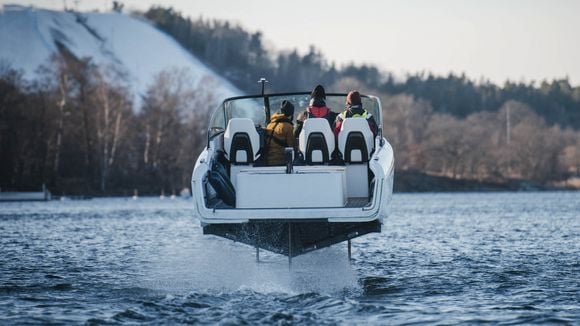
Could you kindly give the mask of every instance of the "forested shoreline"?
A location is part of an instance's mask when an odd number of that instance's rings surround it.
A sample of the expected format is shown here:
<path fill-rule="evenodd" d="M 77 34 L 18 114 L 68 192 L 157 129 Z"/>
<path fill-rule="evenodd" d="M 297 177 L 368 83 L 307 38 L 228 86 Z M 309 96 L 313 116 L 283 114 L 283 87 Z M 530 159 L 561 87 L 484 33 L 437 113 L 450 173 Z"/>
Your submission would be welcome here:
<path fill-rule="evenodd" d="M 568 179 L 580 173 L 580 87 L 571 85 L 567 79 L 524 83 L 509 81 L 500 86 L 486 80 L 474 81 L 463 75 L 436 76 L 430 73 L 420 72 L 398 80 L 390 73 L 374 66 L 349 64 L 340 67 L 326 59 L 313 45 L 308 52 L 302 55 L 295 49 L 280 51 L 266 47 L 263 32 L 249 32 L 241 26 L 225 21 L 186 17 L 171 8 L 153 7 L 146 12 L 138 14 L 146 18 L 243 90 L 250 93 L 256 93 L 256 80 L 263 75 L 269 77 L 271 91 L 304 91 L 321 82 L 333 91 L 342 92 L 355 88 L 379 96 L 383 103 L 384 132 L 394 146 L 398 171 L 414 171 L 433 176 L 508 184 L 516 180 L 529 180 L 536 184 L 548 184 Z"/>
<path fill-rule="evenodd" d="M 523 103 L 540 116 L 550 125 L 557 124 L 564 128 L 571 127 L 576 130 L 580 130 L 580 85 L 572 86 L 567 79 L 523 82 L 507 81 L 502 85 L 497 85 L 487 80 L 473 81 L 463 74 L 457 75 L 438 76 L 428 72 L 418 72 L 398 79 L 384 67 L 349 64 L 339 67 L 313 46 L 303 56 L 295 49 L 275 50 L 266 45 L 262 31 L 252 32 L 237 24 L 221 20 L 186 17 L 172 8 L 152 7 L 146 13 L 134 13 L 147 19 L 160 29 L 174 38 L 184 47 L 244 91 L 250 93 L 255 93 L 257 89 L 256 81 L 261 77 L 266 76 L 270 82 L 269 86 L 272 91 L 303 91 L 316 84 L 333 85 L 345 80 L 353 80 L 368 93 L 378 93 L 391 95 L 404 94 L 410 95 L 416 99 L 428 102 L 435 113 L 447 113 L 459 118 L 464 118 L 470 114 L 485 111 L 498 111 L 505 102 L 512 100 Z M 374 40 L 379 43 L 387 40 Z"/>
<path fill-rule="evenodd" d="M 211 89 L 204 89 L 206 84 L 192 85 L 186 71 L 164 71 L 158 74 L 142 99 L 142 106 L 136 110 L 132 102 L 133 97 L 119 73 L 107 67 L 94 66 L 89 59 L 78 60 L 65 52 L 53 57 L 49 63 L 41 68 L 43 77 L 33 82 L 25 81 L 19 72 L 4 67 L 0 69 L 0 176 L 0 186 L 3 190 L 38 191 L 43 184 L 56 195 L 133 195 L 135 190 L 144 193 L 178 193 L 189 184 L 192 167 L 196 156 L 206 144 L 206 129 L 207 113 L 215 107 L 217 100 L 213 98 Z"/>
<path fill-rule="evenodd" d="M 506 82 L 502 87 L 486 81 L 473 81 L 462 75 L 435 76 L 428 73 L 419 73 L 400 80 L 374 66 L 349 64 L 339 67 L 329 61 L 314 46 L 304 55 L 295 50 L 279 51 L 267 48 L 261 32 L 249 32 L 242 27 L 225 21 L 187 18 L 170 8 L 153 7 L 146 13 L 133 13 L 147 19 L 174 38 L 187 49 L 246 93 L 257 93 L 257 78 L 267 77 L 269 91 L 306 91 L 321 82 L 330 92 L 345 92 L 352 89 L 379 96 L 383 104 L 384 132 L 395 149 L 397 171 L 401 176 L 418 174 L 452 180 L 509 185 L 518 180 L 553 187 L 580 175 L 580 87 L 574 87 L 566 80 L 520 83 Z M 132 195 L 135 189 L 143 194 L 176 193 L 189 186 L 191 171 L 197 155 L 205 145 L 208 115 L 219 101 L 212 92 L 212 82 L 191 84 L 187 71 L 163 71 L 158 74 L 137 109 L 132 101 L 134 97 L 121 73 L 111 68 L 95 66 L 89 58 L 76 58 L 62 47 L 60 53 L 38 69 L 40 78 L 30 82 L 4 62 L 0 66 L 0 189 L 5 190 L 37 190 L 44 184 L 56 195 Z"/>

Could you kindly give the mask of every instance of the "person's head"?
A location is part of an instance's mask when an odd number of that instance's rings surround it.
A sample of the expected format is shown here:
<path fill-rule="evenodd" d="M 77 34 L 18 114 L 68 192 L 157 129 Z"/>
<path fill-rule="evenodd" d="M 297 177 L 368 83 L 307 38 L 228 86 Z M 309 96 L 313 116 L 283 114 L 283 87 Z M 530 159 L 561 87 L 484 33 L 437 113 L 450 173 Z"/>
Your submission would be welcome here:
<path fill-rule="evenodd" d="M 309 104 L 310 106 L 321 107 L 326 106 L 325 100 L 326 98 L 325 90 L 322 85 L 317 85 L 311 93 L 310 97 L 311 97 L 310 103 Z"/>
<path fill-rule="evenodd" d="M 362 102 L 360 94 L 358 91 L 354 90 L 349 92 L 346 98 L 346 107 L 350 109 L 361 109 L 362 107 Z"/>
<path fill-rule="evenodd" d="M 289 101 L 285 100 L 283 100 L 281 104 L 280 111 L 283 114 L 288 117 L 292 117 L 294 113 L 294 108 L 293 104 Z"/>
<path fill-rule="evenodd" d="M 321 85 L 317 85 L 312 92 L 310 97 L 313 98 L 317 98 L 326 99 L 326 96 L 324 87 Z"/>

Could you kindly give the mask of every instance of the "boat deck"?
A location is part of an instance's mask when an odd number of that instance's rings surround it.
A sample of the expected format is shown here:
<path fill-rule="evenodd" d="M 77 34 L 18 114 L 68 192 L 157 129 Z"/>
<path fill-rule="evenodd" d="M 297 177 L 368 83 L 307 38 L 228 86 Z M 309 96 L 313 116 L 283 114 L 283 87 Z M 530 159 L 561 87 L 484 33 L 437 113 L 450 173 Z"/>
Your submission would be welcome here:
<path fill-rule="evenodd" d="M 360 208 L 364 207 L 368 205 L 370 201 L 369 198 L 365 197 L 351 197 L 347 199 L 347 202 L 344 208 Z M 235 208 L 224 203 L 222 200 L 217 199 L 211 201 L 208 206 L 214 209 L 235 209 Z"/>

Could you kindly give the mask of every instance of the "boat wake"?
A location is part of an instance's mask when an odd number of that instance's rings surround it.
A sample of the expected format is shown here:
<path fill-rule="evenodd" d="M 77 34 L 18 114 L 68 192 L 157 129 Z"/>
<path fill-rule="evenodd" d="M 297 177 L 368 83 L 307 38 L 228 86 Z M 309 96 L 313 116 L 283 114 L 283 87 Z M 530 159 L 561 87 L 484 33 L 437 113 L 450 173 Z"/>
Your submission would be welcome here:
<path fill-rule="evenodd" d="M 346 291 L 360 291 L 356 273 L 347 259 L 345 248 L 330 247 L 307 255 L 294 258 L 290 268 L 286 257 L 260 250 L 260 262 L 256 261 L 254 248 L 242 247 L 223 241 L 203 241 L 203 248 L 166 248 L 168 252 L 157 255 L 157 260 L 152 262 L 150 267 L 145 273 L 143 282 L 146 288 L 174 293 L 251 291 L 264 294 L 273 293 L 299 294 L 312 292 L 329 294 Z"/>

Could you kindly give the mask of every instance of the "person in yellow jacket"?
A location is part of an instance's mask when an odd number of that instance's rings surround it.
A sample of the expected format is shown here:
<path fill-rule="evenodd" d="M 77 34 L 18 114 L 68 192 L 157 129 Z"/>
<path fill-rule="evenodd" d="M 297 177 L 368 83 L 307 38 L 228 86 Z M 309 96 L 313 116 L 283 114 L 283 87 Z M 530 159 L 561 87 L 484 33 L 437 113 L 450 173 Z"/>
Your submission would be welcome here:
<path fill-rule="evenodd" d="M 294 112 L 294 107 L 292 103 L 286 100 L 281 103 L 280 111 L 272 115 L 269 123 L 266 128 L 265 136 L 265 163 L 268 165 L 285 165 L 284 151 L 286 147 L 295 147 L 295 139 L 293 135 L 293 125 L 292 120 Z"/>

